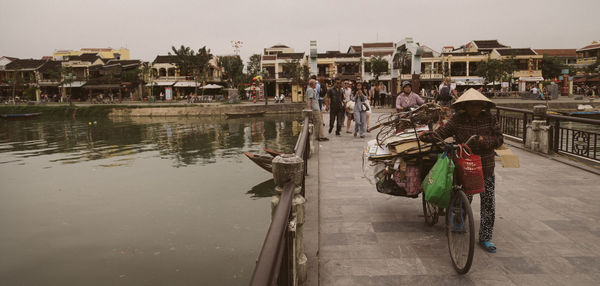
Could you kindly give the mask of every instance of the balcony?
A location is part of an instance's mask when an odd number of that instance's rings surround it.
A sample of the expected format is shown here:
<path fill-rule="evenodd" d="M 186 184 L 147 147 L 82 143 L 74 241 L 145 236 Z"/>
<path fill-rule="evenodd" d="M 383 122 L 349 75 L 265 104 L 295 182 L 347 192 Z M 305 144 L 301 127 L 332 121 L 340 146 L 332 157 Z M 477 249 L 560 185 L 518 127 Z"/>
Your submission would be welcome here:
<path fill-rule="evenodd" d="M 285 72 L 279 72 L 278 75 L 278 79 L 287 79 L 291 78 L 291 75 L 289 73 Z"/>
<path fill-rule="evenodd" d="M 529 70 L 521 70 L 513 72 L 513 78 L 526 77 L 541 77 L 542 75 L 542 71 L 540 70 L 534 70 L 530 72 Z"/>
<path fill-rule="evenodd" d="M 577 64 L 592 64 L 596 62 L 598 58 L 596 57 L 588 57 L 584 58 L 578 58 L 576 61 Z"/>

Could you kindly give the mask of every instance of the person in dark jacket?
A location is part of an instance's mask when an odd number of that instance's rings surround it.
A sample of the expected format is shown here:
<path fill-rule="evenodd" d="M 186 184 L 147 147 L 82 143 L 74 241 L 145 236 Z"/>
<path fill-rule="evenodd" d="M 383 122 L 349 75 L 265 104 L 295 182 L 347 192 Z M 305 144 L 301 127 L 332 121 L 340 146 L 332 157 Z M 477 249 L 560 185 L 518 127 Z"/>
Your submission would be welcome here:
<path fill-rule="evenodd" d="M 494 156 L 494 150 L 500 147 L 503 143 L 503 136 L 499 124 L 497 124 L 496 119 L 488 110 L 496 105 L 492 101 L 476 90 L 471 88 L 462 95 L 452 106 L 456 111 L 455 115 L 443 126 L 434 131 L 421 134 L 420 137 L 424 142 L 431 142 L 437 140 L 434 138 L 444 139 L 452 136 L 456 143 L 465 143 L 471 136 L 476 135 L 476 139 L 470 142 L 469 146 L 474 154 L 481 156 L 485 186 L 485 190 L 480 194 L 481 206 L 481 221 L 479 233 L 479 243 L 486 251 L 496 253 L 496 245 L 491 241 L 495 217 L 495 182 L 494 169 L 495 165 Z M 468 195 L 470 201 L 473 195 Z"/>
<path fill-rule="evenodd" d="M 344 114 L 345 110 L 344 105 L 344 92 L 341 86 L 341 81 L 339 78 L 335 78 L 334 84 L 327 92 L 327 96 L 330 101 L 330 116 L 329 133 L 333 131 L 334 124 L 337 120 L 336 128 L 336 132 L 335 134 L 339 136 L 344 118 Z"/>

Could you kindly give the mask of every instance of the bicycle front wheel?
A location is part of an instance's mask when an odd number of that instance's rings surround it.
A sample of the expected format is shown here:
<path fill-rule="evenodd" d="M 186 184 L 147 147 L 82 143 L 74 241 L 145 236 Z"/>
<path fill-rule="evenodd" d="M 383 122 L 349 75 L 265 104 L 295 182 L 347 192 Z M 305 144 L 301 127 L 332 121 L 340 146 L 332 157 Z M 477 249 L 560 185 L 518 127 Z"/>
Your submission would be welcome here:
<path fill-rule="evenodd" d="M 466 195 L 461 190 L 453 191 L 452 196 L 446 215 L 446 225 L 449 251 L 453 265 L 457 273 L 461 274 L 465 274 L 469 271 L 472 264 L 474 254 L 475 232 L 472 210 Z"/>

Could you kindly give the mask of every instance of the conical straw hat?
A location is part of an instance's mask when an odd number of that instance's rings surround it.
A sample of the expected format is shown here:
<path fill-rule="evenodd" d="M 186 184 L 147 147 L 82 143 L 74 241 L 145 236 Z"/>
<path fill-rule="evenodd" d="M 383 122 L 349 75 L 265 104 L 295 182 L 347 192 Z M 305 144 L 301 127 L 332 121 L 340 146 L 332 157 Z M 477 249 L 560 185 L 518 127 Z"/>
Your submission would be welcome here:
<path fill-rule="evenodd" d="M 463 104 L 464 103 L 472 101 L 480 101 L 485 102 L 488 107 L 494 107 L 495 103 L 478 91 L 472 88 L 471 88 L 462 94 L 453 104 L 453 106 L 458 106 Z"/>

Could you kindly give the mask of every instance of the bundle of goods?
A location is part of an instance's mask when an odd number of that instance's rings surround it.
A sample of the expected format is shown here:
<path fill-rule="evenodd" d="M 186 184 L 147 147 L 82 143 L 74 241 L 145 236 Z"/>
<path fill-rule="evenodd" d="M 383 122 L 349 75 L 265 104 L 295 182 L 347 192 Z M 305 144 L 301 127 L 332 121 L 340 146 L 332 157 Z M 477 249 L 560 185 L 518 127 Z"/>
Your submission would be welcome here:
<path fill-rule="evenodd" d="M 426 164 L 431 158 L 428 158 L 432 145 L 418 140 L 417 135 L 418 132 L 428 130 L 427 126 L 422 126 L 415 129 L 407 129 L 400 133 L 388 138 L 379 144 L 376 139 L 369 141 L 363 153 L 363 170 L 365 177 L 372 184 L 376 186 L 378 192 L 398 196 L 417 197 L 422 190 L 421 186 L 421 182 L 423 178 L 421 169 L 417 163 L 417 159 Z"/>
<path fill-rule="evenodd" d="M 380 145 L 387 139 L 394 136 L 398 133 L 416 126 L 432 126 L 439 121 L 440 107 L 438 104 L 432 102 L 424 104 L 413 110 L 406 112 L 400 112 L 382 116 L 378 119 L 376 124 L 373 127 L 369 128 L 369 132 L 380 127 L 382 129 L 378 131 L 376 138 L 378 144 Z"/>

